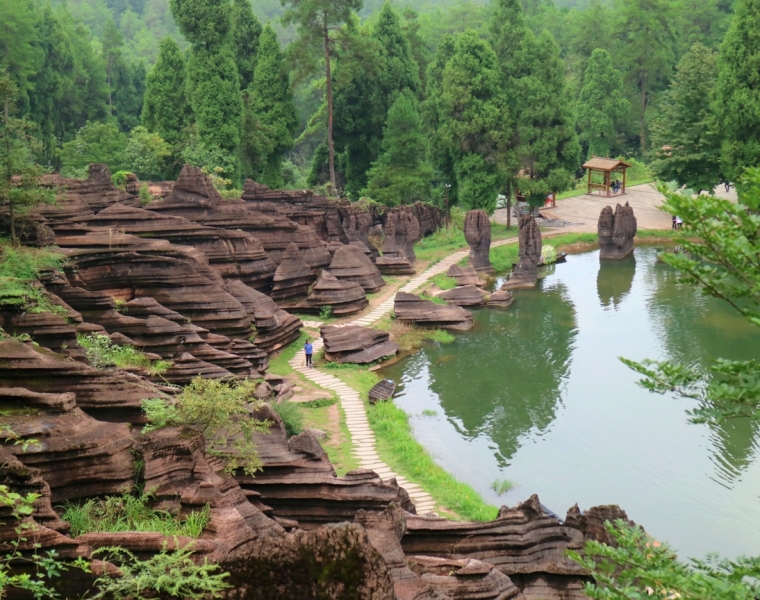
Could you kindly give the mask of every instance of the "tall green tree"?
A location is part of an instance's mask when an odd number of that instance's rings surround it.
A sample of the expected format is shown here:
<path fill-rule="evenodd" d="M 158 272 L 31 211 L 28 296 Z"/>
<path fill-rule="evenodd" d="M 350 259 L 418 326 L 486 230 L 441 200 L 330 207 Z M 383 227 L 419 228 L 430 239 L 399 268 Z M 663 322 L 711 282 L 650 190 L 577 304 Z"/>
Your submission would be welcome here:
<path fill-rule="evenodd" d="M 519 181 L 520 188 L 535 203 L 540 202 L 548 193 L 561 192 L 571 186 L 573 174 L 580 165 L 580 146 L 575 128 L 575 116 L 567 99 L 564 65 L 559 56 L 559 49 L 551 34 L 545 30 L 538 39 L 531 31 L 526 34 L 521 52 L 520 67 L 523 75 L 514 80 L 516 96 L 520 100 L 517 109 L 517 127 L 519 138 L 519 165 L 526 176 Z"/>
<path fill-rule="evenodd" d="M 259 41 L 262 31 L 262 26 L 252 9 L 250 0 L 232 0 L 231 37 L 230 42 L 232 46 L 238 71 L 241 90 L 247 89 L 253 79 L 256 66 Z"/>
<path fill-rule="evenodd" d="M 527 29 L 525 22 L 521 0 L 496 0 L 489 27 L 489 39 L 496 56 L 498 65 L 504 82 L 508 82 L 512 78 L 516 76 L 519 69 L 518 57 Z"/>
<path fill-rule="evenodd" d="M 39 40 L 39 35 L 35 28 L 37 10 L 32 0 L 4 0 L 0 5 L 0 73 L 8 73 L 17 87 L 20 98 L 25 102 L 27 92 L 30 86 L 30 77 L 36 72 L 40 58 L 35 42 Z"/>
<path fill-rule="evenodd" d="M 147 77 L 141 120 L 143 125 L 150 131 L 156 133 L 172 147 L 172 165 L 167 175 L 173 177 L 178 171 L 182 143 L 184 142 L 191 115 L 186 89 L 186 67 L 183 55 L 174 39 L 167 35 L 161 42 L 158 60 Z"/>
<path fill-rule="evenodd" d="M 219 156 L 223 159 L 226 177 L 235 178 L 238 171 L 236 158 L 240 143 L 240 133 L 242 122 L 242 99 L 237 68 L 229 41 L 230 25 L 229 4 L 224 0 L 170 0 L 170 7 L 181 32 L 193 44 L 187 66 L 187 77 L 190 105 L 195 117 L 196 141 L 195 148 L 204 156 Z M 223 165 L 204 165 L 210 167 Z"/>
<path fill-rule="evenodd" d="M 124 164 L 128 170 L 133 172 L 142 180 L 153 180 L 163 178 L 166 160 L 171 154 L 170 146 L 156 133 L 150 132 L 144 127 L 138 126 L 131 131 L 124 152 Z"/>
<path fill-rule="evenodd" d="M 697 191 L 711 191 L 723 179 L 720 161 L 720 142 L 717 132 L 717 123 L 709 101 L 714 94 L 718 77 L 715 53 L 704 45 L 698 43 L 693 45 L 687 54 L 680 61 L 670 87 L 664 94 L 657 116 L 651 122 L 651 136 L 656 158 L 650 166 L 655 175 L 663 181 L 672 181 Z"/>
<path fill-rule="evenodd" d="M 335 147 L 333 137 L 333 102 L 332 53 L 336 31 L 351 18 L 352 13 L 362 7 L 362 0 L 281 0 L 286 9 L 282 19 L 283 25 L 295 25 L 298 36 L 293 45 L 293 53 L 303 67 L 308 67 L 313 72 L 318 64 L 315 60 L 316 53 L 321 52 L 324 58 L 325 88 L 326 97 L 328 161 L 331 185 L 336 188 L 335 159 Z"/>
<path fill-rule="evenodd" d="M 0 168 L 2 172 L 0 176 L 0 205 L 7 207 L 9 216 L 11 240 L 15 244 L 19 244 L 16 229 L 16 218 L 19 211 L 42 202 L 52 202 L 55 196 L 51 191 L 42 189 L 39 185 L 39 178 L 44 171 L 34 160 L 36 139 L 31 135 L 31 123 L 25 119 L 20 119 L 14 116 L 16 109 L 15 105 L 18 99 L 18 89 L 7 74 L 0 77 L 0 106 L 2 113 L 0 120 Z"/>
<path fill-rule="evenodd" d="M 493 50 L 473 30 L 467 30 L 457 38 L 453 54 L 447 63 L 443 73 L 441 110 L 438 116 L 441 139 L 448 149 L 453 161 L 454 172 L 457 179 L 459 202 L 468 208 L 482 208 L 490 212 L 495 208 L 497 193 L 505 176 L 514 166 L 514 154 L 510 146 L 512 126 Z"/>
<path fill-rule="evenodd" d="M 591 54 L 584 76 L 584 82 L 578 102 L 578 127 L 581 133 L 581 139 L 588 143 L 588 156 L 610 156 L 611 149 L 616 143 L 617 134 L 616 125 L 629 111 L 630 103 L 623 97 L 621 73 L 614 67 L 610 53 L 597 47 Z"/>
<path fill-rule="evenodd" d="M 619 45 L 620 59 L 624 67 L 626 80 L 637 90 L 638 99 L 639 135 L 640 150 L 643 156 L 647 150 L 646 112 L 653 94 L 665 84 L 675 61 L 674 13 L 668 0 L 617 0 L 616 11 L 618 18 L 616 32 Z"/>
<path fill-rule="evenodd" d="M 293 135 L 298 123 L 288 76 L 284 63 L 284 58 L 275 32 L 268 23 L 261 34 L 257 62 L 253 80 L 247 91 L 246 124 L 245 129 L 244 152 L 247 158 L 249 174 L 257 181 L 274 188 L 281 188 L 284 184 L 282 172 L 283 154 L 293 147 Z"/>
<path fill-rule="evenodd" d="M 105 123 L 88 123 L 78 131 L 76 136 L 73 140 L 63 143 L 59 151 L 62 168 L 61 174 L 68 177 L 86 177 L 88 165 L 92 163 L 105 163 L 112 172 L 126 169 L 125 158 L 125 151 L 128 141 L 127 136 L 119 131 L 118 126 L 112 121 Z"/>
<path fill-rule="evenodd" d="M 336 94 L 335 106 L 340 120 L 340 127 L 336 127 L 336 142 L 343 147 L 345 154 L 345 173 L 347 180 L 346 191 L 354 197 L 366 186 L 368 172 L 372 162 L 380 155 L 384 127 L 389 109 L 399 93 L 409 91 L 416 95 L 420 93 L 419 72 L 399 16 L 389 3 L 385 1 L 370 32 L 372 47 L 377 49 L 377 68 L 370 72 L 365 69 L 358 71 L 349 83 Z"/>
<path fill-rule="evenodd" d="M 723 141 L 722 152 L 723 170 L 730 181 L 737 181 L 746 168 L 760 165 L 760 89 L 758 85 L 758 73 L 760 69 L 760 40 L 758 33 L 760 26 L 760 0 L 738 0 L 735 6 L 735 15 L 721 47 L 718 62 L 717 109 Z"/>
<path fill-rule="evenodd" d="M 433 170 L 426 159 L 426 143 L 416 99 L 411 92 L 405 92 L 398 95 L 389 112 L 382 143 L 382 153 L 370 170 L 365 195 L 390 206 L 430 200 Z"/>

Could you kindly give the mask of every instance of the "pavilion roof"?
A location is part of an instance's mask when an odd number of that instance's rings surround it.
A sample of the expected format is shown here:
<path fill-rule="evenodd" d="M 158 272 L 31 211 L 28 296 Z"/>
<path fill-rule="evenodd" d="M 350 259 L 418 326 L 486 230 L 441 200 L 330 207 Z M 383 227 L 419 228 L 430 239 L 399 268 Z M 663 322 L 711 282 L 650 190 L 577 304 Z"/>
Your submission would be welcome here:
<path fill-rule="evenodd" d="M 630 164 L 618 159 L 594 157 L 592 159 L 586 162 L 583 166 L 583 168 L 605 171 L 611 171 L 621 166 L 626 167 L 631 167 Z"/>

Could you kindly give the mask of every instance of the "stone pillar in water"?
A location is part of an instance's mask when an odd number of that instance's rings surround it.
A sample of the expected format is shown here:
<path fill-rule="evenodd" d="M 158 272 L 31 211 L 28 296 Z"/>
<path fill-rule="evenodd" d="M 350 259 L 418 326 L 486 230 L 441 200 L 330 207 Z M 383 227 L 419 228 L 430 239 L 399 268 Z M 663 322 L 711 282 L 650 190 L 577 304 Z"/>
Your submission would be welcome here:
<path fill-rule="evenodd" d="M 537 266 L 541 259 L 542 241 L 541 232 L 532 215 L 520 217 L 519 230 L 519 261 L 508 281 L 505 282 L 501 289 L 505 290 L 519 288 L 533 288 L 537 281 Z"/>
<path fill-rule="evenodd" d="M 494 270 L 490 262 L 489 256 L 491 240 L 491 224 L 487 213 L 481 209 L 467 211 L 464 224 L 464 235 L 470 247 L 469 262 L 477 271 L 492 274 Z"/>
<path fill-rule="evenodd" d="M 634 240 L 637 230 L 637 222 L 632 209 L 626 201 L 625 207 L 617 204 L 613 215 L 612 207 L 607 206 L 602 209 L 598 222 L 598 236 L 600 247 L 600 259 L 621 259 L 631 254 L 634 248 Z"/>

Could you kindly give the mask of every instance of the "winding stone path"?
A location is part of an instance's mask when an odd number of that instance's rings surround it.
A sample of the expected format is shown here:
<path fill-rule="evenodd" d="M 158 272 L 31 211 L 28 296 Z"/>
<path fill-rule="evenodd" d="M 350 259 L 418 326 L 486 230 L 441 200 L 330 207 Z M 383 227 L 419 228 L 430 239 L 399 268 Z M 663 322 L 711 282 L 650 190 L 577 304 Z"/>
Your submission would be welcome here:
<path fill-rule="evenodd" d="M 364 403 L 358 392 L 336 377 L 317 369 L 307 369 L 303 363 L 303 354 L 299 351 L 289 363 L 291 367 L 319 386 L 335 391 L 346 417 L 346 422 L 352 441 L 353 453 L 358 460 L 360 468 L 370 469 L 383 479 L 395 478 L 398 484 L 405 489 L 416 506 L 418 514 L 425 514 L 434 510 L 436 501 L 418 485 L 397 474 L 380 458 L 375 446 L 375 436 L 369 425 Z M 398 290 L 405 292 L 413 292 L 431 278 L 438 274 L 446 272 L 451 265 L 457 263 L 469 255 L 469 250 L 462 250 L 453 253 L 414 277 Z M 369 326 L 390 313 L 394 309 L 395 293 L 368 313 L 356 319 L 335 325 L 340 326 L 354 325 Z M 324 347 L 323 340 L 319 338 L 313 342 L 313 349 L 315 354 Z M 517 238 L 495 241 L 491 247 L 517 242 Z M 323 322 L 316 321 L 304 321 L 304 325 L 311 328 L 319 328 Z"/>

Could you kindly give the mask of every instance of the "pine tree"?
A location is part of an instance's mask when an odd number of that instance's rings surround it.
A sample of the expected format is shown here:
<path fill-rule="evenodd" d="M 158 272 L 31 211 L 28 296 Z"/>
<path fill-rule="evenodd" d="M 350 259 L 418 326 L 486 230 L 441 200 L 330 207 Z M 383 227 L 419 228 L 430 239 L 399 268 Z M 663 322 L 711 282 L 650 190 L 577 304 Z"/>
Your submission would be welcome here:
<path fill-rule="evenodd" d="M 697 191 L 711 191 L 722 179 L 720 160 L 720 142 L 717 136 L 715 118 L 708 100 L 714 93 L 718 77 L 715 52 L 698 43 L 681 59 L 670 87 L 664 95 L 658 114 L 652 123 L 652 142 L 656 152 L 656 160 L 652 162 L 651 168 L 657 177 L 665 181 L 675 181 L 679 186 L 686 186 Z"/>
<path fill-rule="evenodd" d="M 327 139 L 329 172 L 332 186 L 336 188 L 335 151 L 333 136 L 333 108 L 332 47 L 334 43 L 334 32 L 351 19 L 353 13 L 362 7 L 362 0 L 282 0 L 288 7 L 282 19 L 284 25 L 296 24 L 298 37 L 293 46 L 294 54 L 299 55 L 303 58 L 303 63 L 314 65 L 313 58 L 319 50 L 323 53 L 324 59 L 327 118 Z"/>
<path fill-rule="evenodd" d="M 233 0 L 232 9 L 231 43 L 237 66 L 241 90 L 247 89 L 253 79 L 262 27 L 252 9 L 250 0 Z"/>
<path fill-rule="evenodd" d="M 559 48 L 550 33 L 546 29 L 538 39 L 529 31 L 524 39 L 519 62 L 522 75 L 515 80 L 515 92 L 520 104 L 516 107 L 520 168 L 527 175 L 516 184 L 536 203 L 548 194 L 565 190 L 571 185 L 573 173 L 580 165 L 580 146 L 575 129 L 575 117 L 567 101 L 568 95 L 565 79 L 564 65 L 559 56 Z"/>
<path fill-rule="evenodd" d="M 493 50 L 471 30 L 467 30 L 456 39 L 454 53 L 444 68 L 440 111 L 438 116 L 441 140 L 451 155 L 458 186 L 458 199 L 466 208 L 482 208 L 490 212 L 495 208 L 496 198 L 502 180 L 512 168 L 513 156 L 509 145 L 511 125 Z"/>
<path fill-rule="evenodd" d="M 518 65 L 516 59 L 521 47 L 527 30 L 523 14 L 522 4 L 520 0 L 497 0 L 494 9 L 489 26 L 490 40 L 491 45 L 496 55 L 497 60 L 504 82 L 507 82 L 517 74 Z"/>
<path fill-rule="evenodd" d="M 225 176 L 231 178 L 237 177 L 237 157 L 240 141 L 240 131 L 242 123 L 242 100 L 237 69 L 232 51 L 229 46 L 230 21 L 228 4 L 223 0 L 170 0 L 170 8 L 183 35 L 193 44 L 187 65 L 187 77 L 190 105 L 194 115 L 197 138 L 194 144 L 196 154 L 208 156 L 220 156 L 225 165 Z M 203 165 L 211 168 L 222 165 Z"/>
<path fill-rule="evenodd" d="M 731 25 L 721 46 L 718 61 L 717 112 L 720 120 L 720 132 L 723 138 L 722 153 L 723 172 L 732 181 L 738 181 L 747 167 L 760 166 L 760 91 L 757 80 L 760 69 L 760 40 L 757 35 L 760 30 L 760 0 L 738 0 Z"/>
<path fill-rule="evenodd" d="M 289 78 L 283 63 L 283 55 L 275 32 L 268 23 L 261 34 L 256 67 L 253 80 L 247 91 L 247 100 L 244 151 L 249 162 L 249 173 L 257 181 L 274 188 L 281 188 L 284 184 L 282 173 L 283 154 L 293 146 L 293 134 L 298 123 L 289 82 Z"/>
<path fill-rule="evenodd" d="M 581 132 L 581 137 L 588 145 L 588 156 L 610 156 L 610 152 L 616 141 L 616 125 L 627 113 L 630 107 L 628 100 L 623 97 L 621 73 L 614 68 L 611 56 L 608 51 L 598 48 L 591 53 L 583 79 L 584 83 L 578 102 L 578 126 Z"/>
<path fill-rule="evenodd" d="M 408 204 L 418 201 L 429 201 L 431 193 L 431 182 L 433 171 L 426 159 L 426 144 L 416 100 L 410 91 L 398 95 L 389 112 L 382 143 L 382 153 L 369 171 L 368 184 L 364 194 L 386 205 Z"/>
<path fill-rule="evenodd" d="M 158 60 L 147 77 L 143 108 L 141 117 L 142 123 L 149 131 L 159 134 L 172 148 L 171 168 L 167 175 L 174 176 L 178 170 L 180 159 L 180 147 L 185 138 L 185 130 L 191 117 L 186 92 L 186 68 L 184 58 L 175 40 L 170 36 L 166 36 L 161 42 Z"/>
<path fill-rule="evenodd" d="M 41 58 L 35 43 L 40 39 L 35 26 L 36 20 L 36 8 L 32 0 L 3 0 L 0 4 L 0 73 L 8 73 L 14 83 L 17 87 L 20 98 L 25 101 L 27 92 L 30 86 L 29 80 L 37 70 Z"/>

